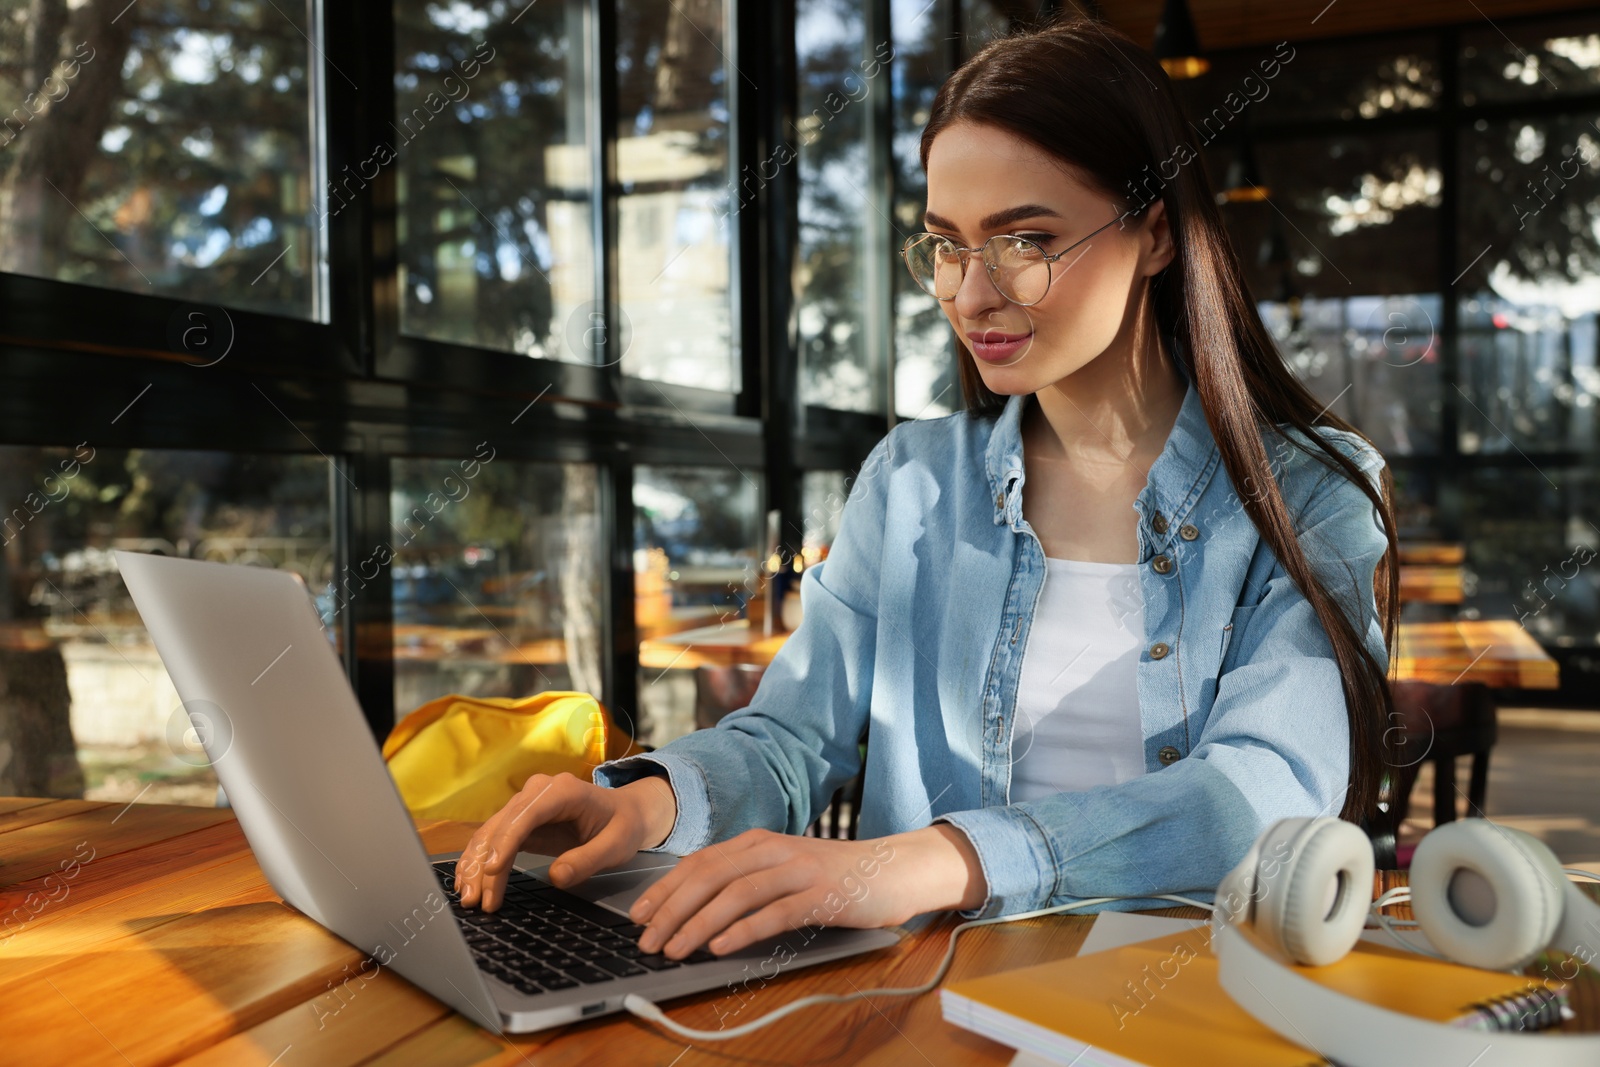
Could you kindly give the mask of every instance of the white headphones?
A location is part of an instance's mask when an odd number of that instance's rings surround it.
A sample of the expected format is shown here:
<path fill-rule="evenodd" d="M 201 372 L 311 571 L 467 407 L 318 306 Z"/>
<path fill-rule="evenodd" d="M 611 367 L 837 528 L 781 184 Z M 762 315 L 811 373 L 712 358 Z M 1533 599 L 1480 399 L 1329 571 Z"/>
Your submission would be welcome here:
<path fill-rule="evenodd" d="M 1369 912 L 1406 898 L 1405 890 L 1393 890 L 1372 902 L 1373 854 L 1368 836 L 1353 823 L 1333 818 L 1289 818 L 1273 823 L 1218 886 L 1211 922 L 1223 989 L 1254 1017 L 1286 1038 L 1350 1067 L 1393 1067 L 1417 1063 L 1591 1065 L 1600 1062 L 1600 1035 L 1525 1034 L 1476 1031 L 1425 1021 L 1342 995 L 1285 966 L 1275 952 L 1301 965 L 1320 966 L 1338 961 L 1356 945 Z M 1548 847 L 1529 834 L 1476 817 L 1437 826 L 1418 844 L 1411 863 L 1409 897 L 1418 926 L 1445 959 L 1479 968 L 1518 971 L 1549 947 L 1565 951 L 1587 964 L 1600 952 L 1600 908 L 1575 886 Z M 1245 921 L 1271 952 L 1236 927 Z M 1394 921 L 1376 914 L 1386 928 Z"/>

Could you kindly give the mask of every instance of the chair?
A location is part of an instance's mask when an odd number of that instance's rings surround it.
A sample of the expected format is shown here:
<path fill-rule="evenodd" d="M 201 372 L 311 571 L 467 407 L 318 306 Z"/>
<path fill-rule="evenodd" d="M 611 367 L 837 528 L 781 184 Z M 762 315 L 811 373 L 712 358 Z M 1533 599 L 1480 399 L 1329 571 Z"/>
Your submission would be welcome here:
<path fill-rule="evenodd" d="M 805 830 L 805 835 L 824 838 L 856 840 L 863 786 L 863 774 L 859 773 L 835 791 L 827 810 Z"/>
<path fill-rule="evenodd" d="M 745 664 L 717 665 L 701 664 L 694 670 L 695 696 L 695 728 L 702 729 L 712 727 L 730 712 L 748 706 L 758 688 L 766 669 L 763 665 Z"/>
<path fill-rule="evenodd" d="M 1424 760 L 1434 766 L 1434 824 L 1439 825 L 1456 820 L 1456 756 L 1471 755 L 1472 761 L 1467 793 L 1469 817 L 1484 815 L 1490 754 L 1497 737 L 1497 713 L 1492 691 L 1480 682 L 1444 685 L 1415 681 L 1396 681 L 1391 684 L 1398 721 L 1389 728 L 1401 731 L 1392 751 L 1395 785 L 1394 821 L 1396 828 L 1408 815 L 1410 794 Z"/>

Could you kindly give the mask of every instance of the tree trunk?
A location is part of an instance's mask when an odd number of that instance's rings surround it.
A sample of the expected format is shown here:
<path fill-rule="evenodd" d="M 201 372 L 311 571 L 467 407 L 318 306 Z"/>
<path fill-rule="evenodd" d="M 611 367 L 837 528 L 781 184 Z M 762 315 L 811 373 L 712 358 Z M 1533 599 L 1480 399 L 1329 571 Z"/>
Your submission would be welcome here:
<path fill-rule="evenodd" d="M 83 798 L 85 782 L 70 727 L 70 700 L 64 660 L 58 647 L 51 643 L 41 647 L 0 647 L 0 795 L 66 798 Z"/>
<path fill-rule="evenodd" d="M 6 133 L 13 138 L 8 150 L 15 153 L 5 181 L 4 219 L 0 219 L 0 270 L 55 278 L 66 256 L 65 240 L 69 222 L 79 216 L 79 203 L 87 175 L 121 89 L 122 70 L 137 14 L 116 1 L 85 4 L 72 19 L 64 36 L 60 28 L 68 25 L 65 0 L 34 0 L 30 61 L 32 82 Z M 64 60 L 77 64 L 75 77 L 59 76 L 50 89 L 59 99 L 45 96 L 44 85 Z M 18 129 L 17 118 L 28 117 Z"/>
<path fill-rule="evenodd" d="M 600 592 L 602 585 L 597 572 L 595 546 L 602 543 L 596 509 L 598 493 L 597 468 L 590 464 L 565 464 L 563 468 L 562 514 L 565 527 L 565 549 L 560 565 L 563 624 L 563 633 L 571 688 L 600 698 L 603 691 L 603 672 L 600 658 L 602 606 Z"/>

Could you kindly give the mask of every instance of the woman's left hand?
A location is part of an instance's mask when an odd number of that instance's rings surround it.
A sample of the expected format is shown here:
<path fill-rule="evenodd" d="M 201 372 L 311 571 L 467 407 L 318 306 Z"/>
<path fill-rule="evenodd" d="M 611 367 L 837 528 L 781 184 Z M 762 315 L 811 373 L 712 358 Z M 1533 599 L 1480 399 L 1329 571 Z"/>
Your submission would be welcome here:
<path fill-rule="evenodd" d="M 680 958 L 709 941 L 709 950 L 722 955 L 804 925 L 868 928 L 896 925 L 926 911 L 955 907 L 976 907 L 984 898 L 976 853 L 960 831 L 943 823 L 912 832 L 866 841 L 820 839 L 755 829 L 690 854 L 642 894 L 629 913 L 636 923 L 648 924 L 638 943 L 645 952 L 664 951 L 670 958 Z"/>

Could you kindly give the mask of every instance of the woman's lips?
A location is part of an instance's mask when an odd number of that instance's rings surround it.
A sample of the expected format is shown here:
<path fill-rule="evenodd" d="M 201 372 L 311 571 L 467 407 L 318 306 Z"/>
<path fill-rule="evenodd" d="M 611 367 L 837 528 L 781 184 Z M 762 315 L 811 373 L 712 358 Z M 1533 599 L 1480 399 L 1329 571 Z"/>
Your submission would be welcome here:
<path fill-rule="evenodd" d="M 1000 362 L 1011 358 L 1026 349 L 1032 338 L 1032 332 L 1016 333 L 1008 333 L 996 330 L 972 331 L 967 334 L 974 355 L 988 362 Z"/>

